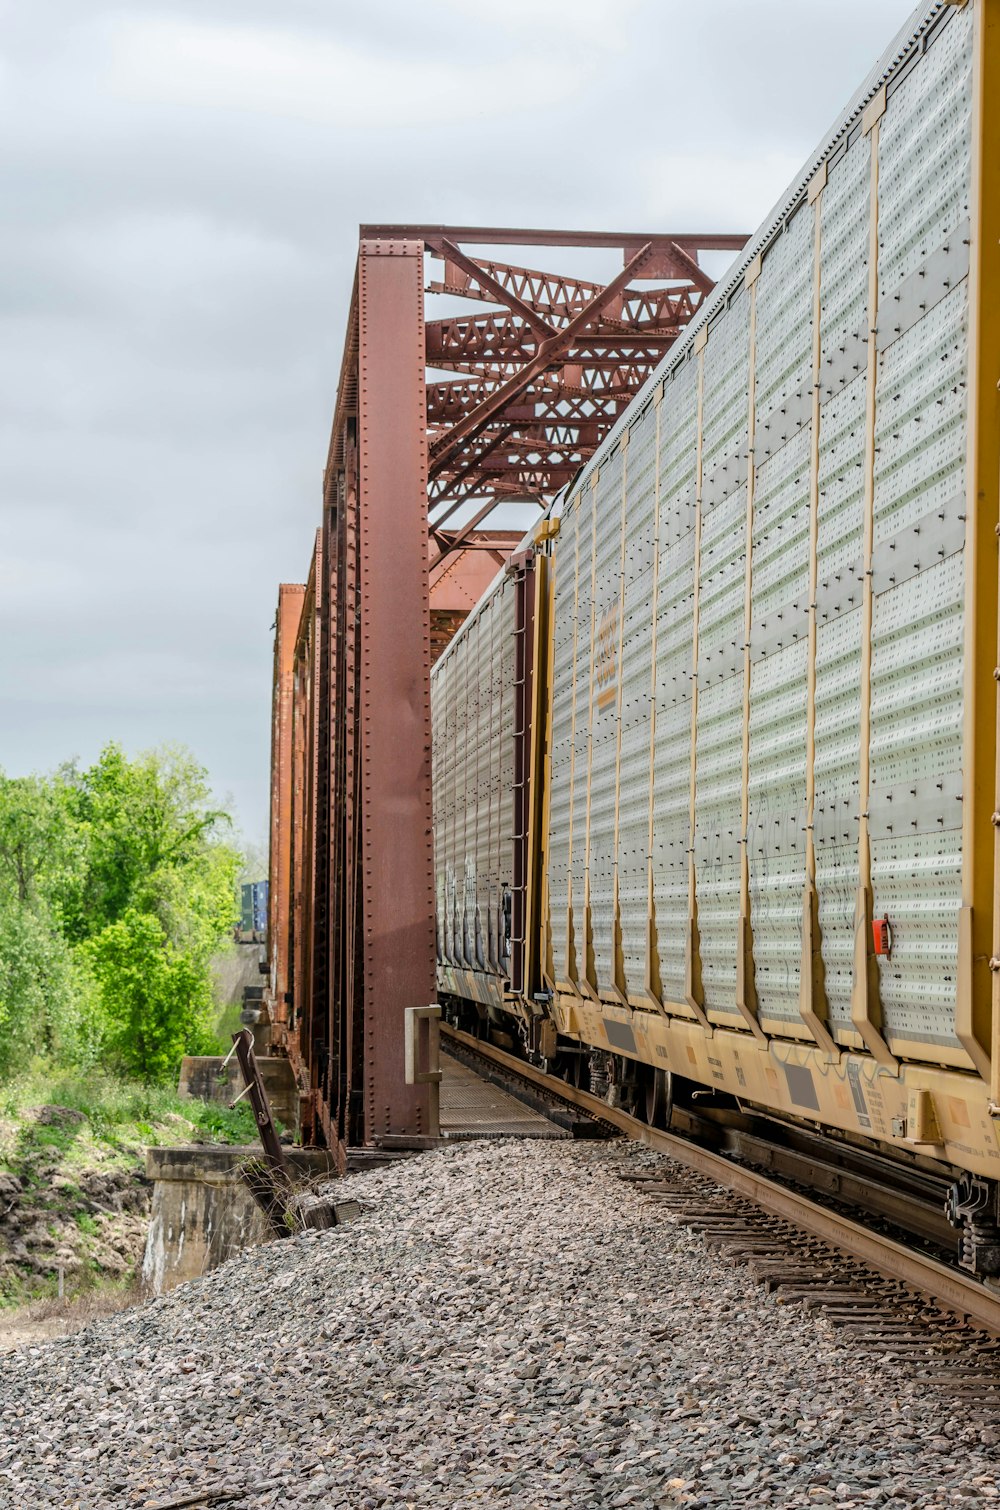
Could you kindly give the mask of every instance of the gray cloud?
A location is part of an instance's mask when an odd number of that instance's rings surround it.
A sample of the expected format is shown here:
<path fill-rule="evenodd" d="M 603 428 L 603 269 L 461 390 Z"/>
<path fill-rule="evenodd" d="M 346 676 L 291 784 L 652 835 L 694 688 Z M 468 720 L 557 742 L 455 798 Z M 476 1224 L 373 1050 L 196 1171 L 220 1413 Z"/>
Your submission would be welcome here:
<path fill-rule="evenodd" d="M 349 5 L 338 0 L 37 0 L 31 5 L 0 4 L 0 395 L 5 421 L 0 439 L 0 709 L 0 763 L 12 772 L 48 767 L 75 753 L 88 760 L 112 736 L 133 749 L 176 738 L 192 745 L 255 838 L 263 833 L 266 808 L 271 621 L 278 580 L 302 579 L 319 513 L 319 484 L 335 390 L 358 222 L 368 220 L 687 229 L 753 229 L 909 11 L 905 0 L 704 0 L 512 0 L 491 10 L 459 0 Z"/>

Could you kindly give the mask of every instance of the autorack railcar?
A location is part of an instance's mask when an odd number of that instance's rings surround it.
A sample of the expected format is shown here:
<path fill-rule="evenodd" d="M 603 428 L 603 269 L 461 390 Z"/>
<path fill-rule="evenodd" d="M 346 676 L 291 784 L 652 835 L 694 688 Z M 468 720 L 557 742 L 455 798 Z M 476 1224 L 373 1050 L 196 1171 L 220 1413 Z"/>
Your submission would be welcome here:
<path fill-rule="evenodd" d="M 996 89 L 1000 10 L 992 0 L 921 9 L 871 73 L 841 119 L 598 452 L 468 620 L 433 670 L 435 852 L 438 878 L 439 991 L 453 1013 L 660 1119 L 678 1083 L 953 1172 L 950 1203 L 968 1268 L 1000 1270 L 1000 1011 L 997 1000 L 997 601 L 1000 456 L 1000 106 Z"/>

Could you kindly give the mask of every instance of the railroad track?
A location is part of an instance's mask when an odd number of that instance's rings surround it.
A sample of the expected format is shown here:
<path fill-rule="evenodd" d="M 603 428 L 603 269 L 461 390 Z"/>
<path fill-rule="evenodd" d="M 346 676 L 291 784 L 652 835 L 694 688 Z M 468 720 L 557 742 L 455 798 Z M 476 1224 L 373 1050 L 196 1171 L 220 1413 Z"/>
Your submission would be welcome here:
<path fill-rule="evenodd" d="M 442 1023 L 441 1036 L 448 1051 L 502 1076 L 513 1092 L 571 1107 L 670 1158 L 673 1166 L 667 1173 L 632 1177 L 642 1193 L 733 1261 L 745 1263 L 779 1302 L 819 1308 L 846 1339 L 876 1351 L 908 1356 L 922 1380 L 947 1387 L 951 1394 L 1000 1404 L 1000 1296 L 942 1260 L 880 1232 L 765 1173 L 742 1165 L 676 1132 L 660 1130 L 482 1040 Z"/>

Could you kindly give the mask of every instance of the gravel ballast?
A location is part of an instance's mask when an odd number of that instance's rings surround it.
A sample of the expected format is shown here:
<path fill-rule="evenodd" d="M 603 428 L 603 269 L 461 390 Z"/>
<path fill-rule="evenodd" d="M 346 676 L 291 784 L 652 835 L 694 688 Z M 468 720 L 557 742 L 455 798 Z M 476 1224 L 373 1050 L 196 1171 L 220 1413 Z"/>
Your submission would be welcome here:
<path fill-rule="evenodd" d="M 195 1283 L 63 1339 L 0 1357 L 0 1507 L 105 1509 L 196 1502 L 254 1507 L 568 1507 L 651 1507 L 944 1506 L 1000 1499 L 1000 1431 L 982 1420 L 982 1407 L 956 1404 L 911 1382 L 904 1364 L 850 1351 L 815 1313 L 775 1304 L 742 1268 L 721 1260 L 618 1175 L 660 1163 L 636 1145 L 518 1141 L 457 1144 L 337 1183 L 336 1195 L 360 1199 L 365 1213 L 349 1225 L 254 1249 Z"/>

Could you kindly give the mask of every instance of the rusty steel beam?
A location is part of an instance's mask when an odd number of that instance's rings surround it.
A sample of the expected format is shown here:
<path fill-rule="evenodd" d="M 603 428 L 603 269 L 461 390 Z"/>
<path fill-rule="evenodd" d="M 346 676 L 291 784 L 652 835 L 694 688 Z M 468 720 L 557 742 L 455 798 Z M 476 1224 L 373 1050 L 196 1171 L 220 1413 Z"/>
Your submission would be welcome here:
<path fill-rule="evenodd" d="M 272 694 L 271 771 L 268 914 L 269 970 L 267 1001 L 268 1014 L 273 1021 L 286 1015 L 289 987 L 289 935 L 291 903 L 288 881 L 292 841 L 292 802 L 293 794 L 292 737 L 295 643 L 305 590 L 305 584 L 280 584 L 275 619 Z"/>
<path fill-rule="evenodd" d="M 479 478 L 485 459 L 507 441 L 514 431 L 514 426 L 510 424 L 503 427 L 484 444 L 480 445 L 473 456 L 464 467 L 452 474 L 441 474 L 429 487 L 429 506 L 434 509 L 454 494 L 454 490 L 470 479 Z M 442 514 L 437 514 L 431 524 L 432 533 L 455 512 L 456 505 Z"/>
<path fill-rule="evenodd" d="M 313 863 L 315 770 L 320 755 L 315 742 L 314 710 L 316 691 L 316 636 L 318 627 L 317 568 L 321 541 L 317 538 L 294 638 L 291 725 L 291 811 L 288 882 L 291 916 L 288 944 L 288 994 L 291 1000 L 287 1009 L 280 1008 L 272 1024 L 277 1044 L 290 1042 L 298 1061 L 293 1060 L 298 1075 L 307 1058 L 299 1051 L 312 997 L 312 947 L 314 906 L 318 880 Z"/>
<path fill-rule="evenodd" d="M 605 248 L 636 248 L 647 243 L 678 246 L 690 251 L 711 250 L 738 252 L 749 238 L 744 234 L 707 232 L 703 233 L 625 233 L 598 231 L 519 229 L 507 227 L 366 224 L 360 227 L 361 240 L 396 240 L 406 237 L 427 242 L 445 237 L 454 242 L 476 245 L 496 245 Z"/>
<path fill-rule="evenodd" d="M 504 413 L 512 419 L 535 422 L 550 416 L 562 422 L 577 416 L 583 420 L 599 417 L 606 405 L 621 401 L 628 402 L 647 379 L 652 368 L 652 363 L 613 372 L 607 386 L 599 386 L 600 374 L 592 375 L 592 386 L 586 387 L 568 380 L 558 379 L 546 384 L 544 375 L 538 383 L 532 384 L 519 401 L 509 405 Z M 496 389 L 496 382 L 467 383 L 457 382 L 428 385 L 427 414 L 429 428 L 445 428 L 458 417 L 470 410 Z"/>
<path fill-rule="evenodd" d="M 478 297 L 469 289 L 472 281 L 484 286 L 481 275 L 486 274 L 499 303 L 515 308 L 509 297 L 514 296 L 522 310 L 529 310 L 544 317 L 547 322 L 569 318 L 597 295 L 603 285 L 592 281 L 562 276 L 477 258 L 464 258 L 462 277 L 454 276 L 454 265 L 450 258 L 445 258 L 444 278 L 427 283 L 427 291 L 462 297 Z M 639 321 L 662 325 L 664 308 L 685 307 L 688 319 L 693 312 L 688 289 L 671 285 L 663 288 L 626 290 L 622 295 L 622 319 L 631 325 Z M 690 264 L 698 269 L 694 281 L 697 288 L 703 288 L 704 273 L 696 261 L 678 247 L 676 276 L 687 282 L 691 276 Z"/>
<path fill-rule="evenodd" d="M 462 443 L 472 438 L 513 398 L 520 394 L 536 374 L 557 357 L 571 348 L 574 338 L 599 316 L 604 306 L 635 277 L 652 254 L 653 245 L 647 242 L 629 260 L 620 274 L 589 304 L 579 311 L 555 337 L 542 342 L 535 354 L 516 375 L 510 378 L 473 413 L 458 421 L 446 439 L 433 447 L 430 458 L 431 476 L 456 453 Z"/>
<path fill-rule="evenodd" d="M 536 381 L 542 381 L 568 369 L 582 369 L 592 380 L 604 377 L 611 381 L 627 368 L 638 366 L 643 368 L 647 376 L 659 361 L 662 353 L 653 352 L 646 356 L 642 353 L 618 351 L 612 348 L 588 353 L 581 352 L 566 356 L 552 366 L 551 372 L 543 371 Z M 494 380 L 497 384 L 520 371 L 520 362 L 506 357 L 491 360 L 474 358 L 464 361 L 457 358 L 427 364 L 445 371 L 454 371 L 466 378 Z"/>
<path fill-rule="evenodd" d="M 628 328 L 621 322 L 596 322 L 574 341 L 561 339 L 569 324 L 546 338 L 533 335 L 524 324 L 507 317 L 485 317 L 475 319 L 461 318 L 427 322 L 427 365 L 436 366 L 458 359 L 478 360 L 484 357 L 531 359 L 547 344 L 557 343 L 559 352 L 590 354 L 611 351 L 643 349 L 662 350 L 674 342 L 683 324 L 674 316 L 663 326 Z M 573 317 L 576 322 L 586 313 L 586 306 Z"/>
<path fill-rule="evenodd" d="M 688 277 L 703 294 L 710 293 L 714 285 L 713 280 L 709 278 L 693 256 L 675 241 L 671 243 L 670 248 L 671 253 L 679 263 L 682 274 Z"/>
<path fill-rule="evenodd" d="M 438 546 L 438 555 L 430 562 L 430 580 L 432 584 L 436 579 L 436 574 L 446 559 L 462 545 L 497 508 L 497 499 L 491 496 L 468 522 L 452 535 L 446 536 L 435 533 L 435 541 Z"/>
<path fill-rule="evenodd" d="M 362 726 L 360 804 L 363 1009 L 355 1028 L 363 1033 L 365 1142 L 386 1135 L 423 1135 L 429 1131 L 428 1086 L 404 1082 L 403 1011 L 436 1000 L 433 850 L 431 824 L 429 593 L 426 542 L 426 456 L 423 327 L 423 245 L 413 240 L 390 244 L 364 239 L 359 259 L 359 434 L 361 441 L 358 553 L 361 614 L 358 677 Z"/>
<path fill-rule="evenodd" d="M 697 258 L 707 250 L 739 250 L 742 236 L 545 232 L 424 226 L 362 229 L 324 479 L 322 526 L 298 618 L 276 654 L 272 790 L 272 909 L 286 908 L 289 926 L 272 925 L 271 989 L 273 1044 L 292 1061 L 301 1092 L 303 1135 L 335 1150 L 342 1169 L 348 1145 L 421 1140 L 431 1129 L 427 1088 L 404 1083 L 404 1009 L 431 1004 L 435 996 L 435 926 L 430 811 L 429 671 L 431 654 L 444 646 L 518 536 L 481 528 L 505 499 L 546 506 L 594 452 L 712 286 Z M 588 246 L 620 254 L 620 270 L 605 283 L 508 265 L 494 252 L 475 258 L 469 248 L 520 244 L 533 247 Z M 428 262 L 445 270 L 428 288 L 477 300 L 481 310 L 465 318 L 423 321 Z M 453 382 L 426 379 L 435 368 L 456 374 Z"/>
<path fill-rule="evenodd" d="M 513 313 L 518 315 L 543 338 L 555 335 L 555 330 L 548 320 L 539 315 L 533 305 L 524 302 L 514 290 L 507 287 L 488 270 L 478 264 L 446 237 L 432 244 L 433 250 L 440 252 L 450 264 L 459 267 L 474 280 L 483 295 L 494 294 L 501 304 L 507 305 Z"/>

